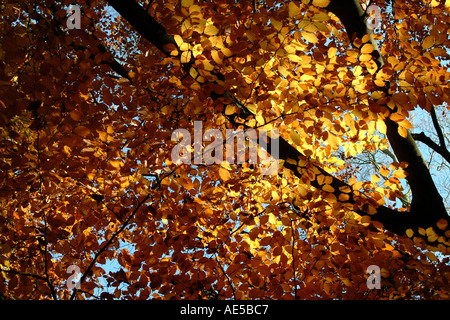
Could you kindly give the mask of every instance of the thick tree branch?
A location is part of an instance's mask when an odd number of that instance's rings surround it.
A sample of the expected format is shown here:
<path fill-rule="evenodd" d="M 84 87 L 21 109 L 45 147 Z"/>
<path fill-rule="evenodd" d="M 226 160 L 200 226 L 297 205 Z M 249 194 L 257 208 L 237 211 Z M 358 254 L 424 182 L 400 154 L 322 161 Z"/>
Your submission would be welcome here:
<path fill-rule="evenodd" d="M 427 136 L 422 132 L 420 133 L 413 133 L 411 134 L 414 139 L 414 140 L 419 141 L 423 143 L 432 149 L 439 154 L 449 163 L 450 163 L 450 153 L 446 148 L 439 145 L 435 143 L 432 139 Z"/>
<path fill-rule="evenodd" d="M 158 49 L 163 53 L 169 57 L 171 51 L 167 50 L 167 45 L 170 44 L 177 46 L 173 36 L 166 33 L 165 28 L 146 12 L 146 10 L 139 5 L 136 1 L 130 0 L 106 0 L 124 19 L 128 21 L 133 28 L 143 37 L 153 44 Z"/>

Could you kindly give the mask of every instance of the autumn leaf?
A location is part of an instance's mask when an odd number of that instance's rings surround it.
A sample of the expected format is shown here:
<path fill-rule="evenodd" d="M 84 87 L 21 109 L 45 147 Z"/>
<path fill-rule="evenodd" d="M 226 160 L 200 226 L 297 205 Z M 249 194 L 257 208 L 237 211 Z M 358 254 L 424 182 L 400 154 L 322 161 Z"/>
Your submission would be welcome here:
<path fill-rule="evenodd" d="M 305 39 L 306 40 L 309 42 L 316 43 L 318 42 L 318 40 L 317 36 L 313 33 L 305 31 L 304 32 L 303 30 L 302 35 Z"/>
<path fill-rule="evenodd" d="M 330 2 L 330 0 L 313 0 L 312 3 L 315 7 L 316 6 L 324 8 L 328 6 Z"/>
<path fill-rule="evenodd" d="M 219 30 L 217 27 L 212 24 L 208 24 L 205 29 L 204 32 L 206 35 L 213 36 L 217 34 Z"/>
<path fill-rule="evenodd" d="M 422 43 L 422 46 L 424 50 L 426 50 L 430 48 L 434 45 L 434 39 L 432 35 L 430 35 L 426 37 Z"/>
<path fill-rule="evenodd" d="M 193 0 L 182 0 L 181 3 L 183 7 L 189 7 L 193 5 Z"/>
<path fill-rule="evenodd" d="M 225 182 L 231 179 L 231 175 L 229 171 L 226 169 L 222 167 L 219 167 L 219 175 L 221 179 Z"/>
<path fill-rule="evenodd" d="M 448 224 L 447 220 L 443 219 L 440 219 L 437 223 L 438 228 L 442 230 L 445 230 L 447 228 Z"/>
<path fill-rule="evenodd" d="M 379 172 L 382 176 L 386 177 L 388 176 L 390 172 L 388 168 L 387 167 L 383 165 L 379 170 Z"/>
<path fill-rule="evenodd" d="M 292 129 L 290 132 L 290 136 L 294 143 L 299 146 L 302 144 L 301 141 L 301 137 L 296 130 Z"/>
<path fill-rule="evenodd" d="M 289 2 L 289 14 L 290 18 L 292 18 L 298 16 L 301 11 L 301 9 L 294 3 L 296 2 Z"/>

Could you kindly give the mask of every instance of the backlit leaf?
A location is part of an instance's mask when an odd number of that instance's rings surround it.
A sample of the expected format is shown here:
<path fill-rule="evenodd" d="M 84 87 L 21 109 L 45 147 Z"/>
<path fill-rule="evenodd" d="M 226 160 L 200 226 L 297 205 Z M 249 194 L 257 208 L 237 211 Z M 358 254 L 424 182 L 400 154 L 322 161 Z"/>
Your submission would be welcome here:
<path fill-rule="evenodd" d="M 300 146 L 301 144 L 301 138 L 299 134 L 298 134 L 296 130 L 292 129 L 291 128 L 290 135 L 291 139 L 293 140 L 295 144 Z"/>
<path fill-rule="evenodd" d="M 297 16 L 301 11 L 301 9 L 296 5 L 294 1 L 290 1 L 292 2 L 289 2 L 289 16 L 292 18 Z"/>
<path fill-rule="evenodd" d="M 222 167 L 219 167 L 219 175 L 221 179 L 225 182 L 231 179 L 231 175 L 229 171 L 226 169 Z"/>
<path fill-rule="evenodd" d="M 189 7 L 193 5 L 193 0 L 182 0 L 181 3 L 183 7 Z"/>

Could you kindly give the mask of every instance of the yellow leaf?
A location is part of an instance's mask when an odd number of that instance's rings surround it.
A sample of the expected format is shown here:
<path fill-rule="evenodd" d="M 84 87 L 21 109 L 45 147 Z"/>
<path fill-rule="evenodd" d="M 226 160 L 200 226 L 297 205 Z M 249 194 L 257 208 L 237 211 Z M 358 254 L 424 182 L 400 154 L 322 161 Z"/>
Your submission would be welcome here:
<path fill-rule="evenodd" d="M 237 112 L 238 108 L 233 105 L 227 105 L 225 111 L 225 115 L 231 115 Z"/>
<path fill-rule="evenodd" d="M 323 191 L 333 193 L 335 190 L 332 186 L 328 185 L 324 185 L 322 188 Z"/>
<path fill-rule="evenodd" d="M 207 25 L 204 31 L 204 34 L 211 36 L 212 36 L 216 35 L 219 31 L 219 29 L 218 28 L 214 26 L 214 24 L 210 23 L 212 24 Z"/>
<path fill-rule="evenodd" d="M 386 126 L 386 122 L 385 124 L 383 119 L 378 118 L 377 123 L 377 129 L 380 133 L 385 134 L 386 134 L 387 127 Z"/>
<path fill-rule="evenodd" d="M 90 96 L 89 93 L 85 95 L 86 94 L 80 93 L 80 96 L 86 100 L 89 100 Z"/>
<path fill-rule="evenodd" d="M 406 229 L 406 235 L 410 238 L 413 236 L 414 232 L 412 229 L 408 229 L 407 231 Z"/>
<path fill-rule="evenodd" d="M 201 12 L 201 7 L 197 5 L 192 5 L 194 6 L 190 6 L 189 9 L 189 13 L 191 14 L 195 12 Z"/>
<path fill-rule="evenodd" d="M 312 4 L 315 6 L 321 7 L 324 8 L 328 6 L 330 2 L 330 0 L 313 0 Z"/>
<path fill-rule="evenodd" d="M 327 141 L 331 148 L 335 150 L 339 148 L 340 140 L 338 137 L 330 133 L 328 135 Z"/>
<path fill-rule="evenodd" d="M 384 164 L 379 170 L 380 174 L 385 177 L 387 177 L 390 171 L 389 170 Z"/>
<path fill-rule="evenodd" d="M 292 0 L 289 4 L 289 14 L 290 18 L 296 17 L 301 11 L 301 10 Z"/>
<path fill-rule="evenodd" d="M 189 51 L 183 51 L 181 55 L 180 62 L 183 64 L 189 63 L 189 62 L 191 59 L 191 52 Z"/>
<path fill-rule="evenodd" d="M 280 31 L 282 27 L 283 23 L 280 21 L 273 19 L 271 19 L 271 23 L 277 31 Z"/>
<path fill-rule="evenodd" d="M 290 135 L 291 138 L 295 144 L 300 146 L 301 144 L 301 138 L 299 134 L 298 134 L 296 130 L 292 129 L 291 128 Z"/>
<path fill-rule="evenodd" d="M 233 53 L 229 48 L 223 47 L 222 49 L 221 47 L 221 52 L 227 57 L 229 57 L 233 55 Z"/>
<path fill-rule="evenodd" d="M 223 64 L 221 63 L 223 62 L 219 55 L 218 51 L 214 50 L 211 51 L 211 56 L 215 63 L 219 64 Z"/>
<path fill-rule="evenodd" d="M 193 0 L 182 0 L 181 3 L 183 7 L 189 7 L 193 5 Z"/>
<path fill-rule="evenodd" d="M 375 85 L 377 85 L 379 87 L 384 87 L 386 85 L 384 81 L 385 80 L 377 79 L 374 81 Z"/>
<path fill-rule="evenodd" d="M 399 179 L 402 179 L 406 177 L 407 176 L 406 171 L 402 170 L 403 169 L 399 169 L 393 172 L 393 176 Z"/>
<path fill-rule="evenodd" d="M 227 181 L 231 179 L 231 175 L 228 170 L 222 167 L 219 167 L 219 174 L 220 178 L 224 181 Z"/>
<path fill-rule="evenodd" d="M 368 43 L 364 45 L 363 46 L 361 49 L 361 53 L 364 54 L 368 54 L 372 53 L 374 49 L 372 44 Z"/>
<path fill-rule="evenodd" d="M 376 176 L 375 174 L 371 176 L 371 181 L 374 183 L 376 183 L 382 179 L 377 175 Z"/>
<path fill-rule="evenodd" d="M 178 46 L 180 47 L 184 42 L 181 36 L 179 35 L 174 35 L 174 39 L 177 45 Z"/>
<path fill-rule="evenodd" d="M 300 33 L 302 34 L 302 35 L 308 42 L 317 43 L 318 41 L 318 39 L 314 33 L 304 31 Z"/>
<path fill-rule="evenodd" d="M 320 13 L 314 15 L 314 18 L 313 16 L 312 20 L 319 21 L 326 21 L 330 19 L 328 18 L 330 18 L 328 14 L 324 12 L 320 12 Z"/>
<path fill-rule="evenodd" d="M 330 59 L 336 56 L 337 51 L 336 47 L 330 47 L 328 51 L 328 58 Z"/>
<path fill-rule="evenodd" d="M 198 72 L 195 68 L 191 67 L 189 72 L 190 76 L 194 79 L 196 79 L 198 75 Z"/>

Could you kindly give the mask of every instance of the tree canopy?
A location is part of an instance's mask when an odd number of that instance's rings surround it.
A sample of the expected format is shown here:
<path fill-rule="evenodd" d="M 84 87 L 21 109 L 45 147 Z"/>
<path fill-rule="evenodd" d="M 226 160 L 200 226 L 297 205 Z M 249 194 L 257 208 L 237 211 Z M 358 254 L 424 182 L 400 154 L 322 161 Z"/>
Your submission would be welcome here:
<path fill-rule="evenodd" d="M 72 1 L 37 0 L 33 2 L 17 0 L 0 4 L 0 297 L 11 299 L 449 299 L 450 270 L 449 190 L 435 178 L 449 174 L 450 156 L 446 126 L 450 100 L 449 39 L 450 1 L 429 0 L 360 1 L 356 0 L 245 0 L 79 0 L 75 11 L 68 9 Z M 425 132 L 411 116 L 419 110 L 431 120 L 433 132 Z M 229 133 L 268 133 L 230 146 Z M 380 288 L 368 286 L 373 266 L 380 269 Z M 436 172 L 422 154 L 432 152 L 443 169 Z M 277 166 L 268 175 L 261 156 L 265 151 Z M 174 154 L 187 156 L 187 161 L 175 161 Z M 259 150 L 255 162 L 248 150 Z"/>

